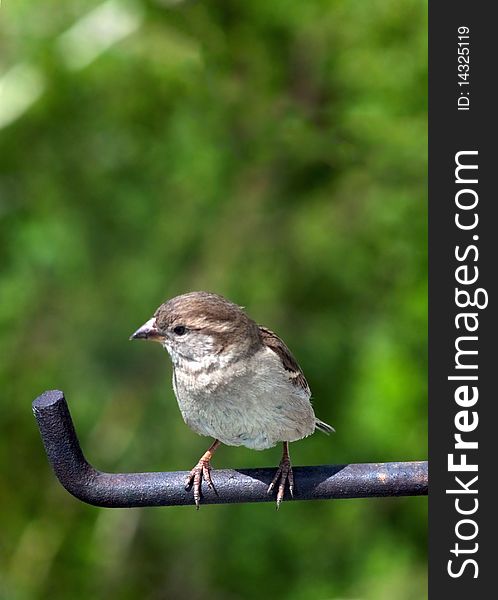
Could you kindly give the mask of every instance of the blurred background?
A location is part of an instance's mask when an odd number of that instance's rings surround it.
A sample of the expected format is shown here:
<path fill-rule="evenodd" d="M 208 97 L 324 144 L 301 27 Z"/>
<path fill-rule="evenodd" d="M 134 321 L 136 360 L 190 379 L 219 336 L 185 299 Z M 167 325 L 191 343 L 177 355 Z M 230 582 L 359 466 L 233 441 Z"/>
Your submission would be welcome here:
<path fill-rule="evenodd" d="M 278 332 L 291 347 L 309 380 L 318 417 L 336 426 L 335 436 L 316 435 L 290 447 L 294 465 L 426 459 L 427 294 L 427 14 L 426 0 L 199 1 L 52 0 L 5 2 L 0 6 L 0 391 L 0 597 L 10 600 L 103 598 L 161 600 L 176 598 L 231 600 L 276 597 L 293 599 L 416 600 L 426 598 L 426 498 L 375 499 L 285 503 L 277 514 L 272 504 L 140 509 L 116 510 L 92 508 L 74 499 L 58 484 L 48 465 L 31 410 L 31 401 L 47 388 L 65 391 L 86 456 L 99 469 L 113 471 L 188 470 L 210 443 L 185 427 L 173 397 L 169 359 L 160 347 L 127 340 L 166 298 L 191 290 L 215 291 L 246 307 L 253 318 Z M 278 465 L 281 448 L 260 452 L 223 446 L 214 458 L 214 468 Z"/>

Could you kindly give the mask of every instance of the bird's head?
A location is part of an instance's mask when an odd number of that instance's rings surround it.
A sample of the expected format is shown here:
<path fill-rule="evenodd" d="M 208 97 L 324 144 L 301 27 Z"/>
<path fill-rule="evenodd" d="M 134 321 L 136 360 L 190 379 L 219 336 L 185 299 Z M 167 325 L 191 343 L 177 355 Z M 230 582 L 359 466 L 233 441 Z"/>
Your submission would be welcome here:
<path fill-rule="evenodd" d="M 244 312 L 242 308 L 218 295 L 206 292 L 191 292 L 173 298 L 161 305 L 150 319 L 132 335 L 129 339 L 145 339 L 161 343 L 169 353 L 175 366 L 188 363 L 196 363 L 208 366 L 214 362 L 223 363 L 254 352 L 261 344 L 258 326 Z"/>

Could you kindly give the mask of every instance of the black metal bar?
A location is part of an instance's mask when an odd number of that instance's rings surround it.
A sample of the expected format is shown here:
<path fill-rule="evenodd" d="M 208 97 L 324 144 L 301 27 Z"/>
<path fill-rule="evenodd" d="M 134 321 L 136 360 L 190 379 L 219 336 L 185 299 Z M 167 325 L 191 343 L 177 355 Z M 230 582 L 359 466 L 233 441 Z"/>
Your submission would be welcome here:
<path fill-rule="evenodd" d="M 78 499 L 93 505 L 107 507 L 123 507 L 189 505 L 194 504 L 192 492 L 184 490 L 184 481 L 188 472 L 118 473 L 106 473 L 95 470 L 85 459 L 80 446 L 64 395 L 61 391 L 46 391 L 33 402 L 33 411 L 37 421 L 48 458 L 61 484 Z M 406 462 L 330 465 L 294 468 L 295 485 L 294 500 L 426 495 L 428 491 L 428 473 L 427 462 Z M 275 468 L 259 468 L 255 469 L 219 470 L 211 473 L 219 495 L 203 486 L 202 504 L 212 504 L 273 501 L 274 497 L 267 495 L 267 488 L 275 473 Z"/>

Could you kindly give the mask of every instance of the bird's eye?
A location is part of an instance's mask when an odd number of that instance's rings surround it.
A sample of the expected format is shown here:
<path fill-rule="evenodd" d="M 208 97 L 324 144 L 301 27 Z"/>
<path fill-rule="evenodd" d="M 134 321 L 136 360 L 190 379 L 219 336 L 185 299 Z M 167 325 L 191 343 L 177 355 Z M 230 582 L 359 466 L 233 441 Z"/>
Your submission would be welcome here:
<path fill-rule="evenodd" d="M 173 331 L 176 335 L 181 336 L 185 334 L 186 332 L 186 327 L 182 325 L 178 325 L 173 328 Z"/>

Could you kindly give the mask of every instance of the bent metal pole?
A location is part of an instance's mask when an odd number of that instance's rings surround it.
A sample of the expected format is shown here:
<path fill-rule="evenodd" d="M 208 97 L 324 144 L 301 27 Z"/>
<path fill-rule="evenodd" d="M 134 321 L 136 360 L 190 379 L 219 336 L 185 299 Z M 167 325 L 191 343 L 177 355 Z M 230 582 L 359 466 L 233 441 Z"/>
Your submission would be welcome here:
<path fill-rule="evenodd" d="M 86 461 L 80 446 L 63 392 L 52 390 L 42 394 L 33 403 L 33 409 L 48 458 L 59 481 L 75 497 L 89 504 L 105 507 L 129 507 L 191 505 L 194 501 L 192 493 L 184 489 L 184 482 L 188 472 L 108 473 L 98 471 Z M 427 462 L 419 461 L 297 467 L 293 468 L 295 481 L 294 500 L 305 500 L 428 495 L 428 471 Z M 212 472 L 216 492 L 204 486 L 202 504 L 214 504 L 275 501 L 266 492 L 275 472 L 275 468 L 217 470 Z"/>

